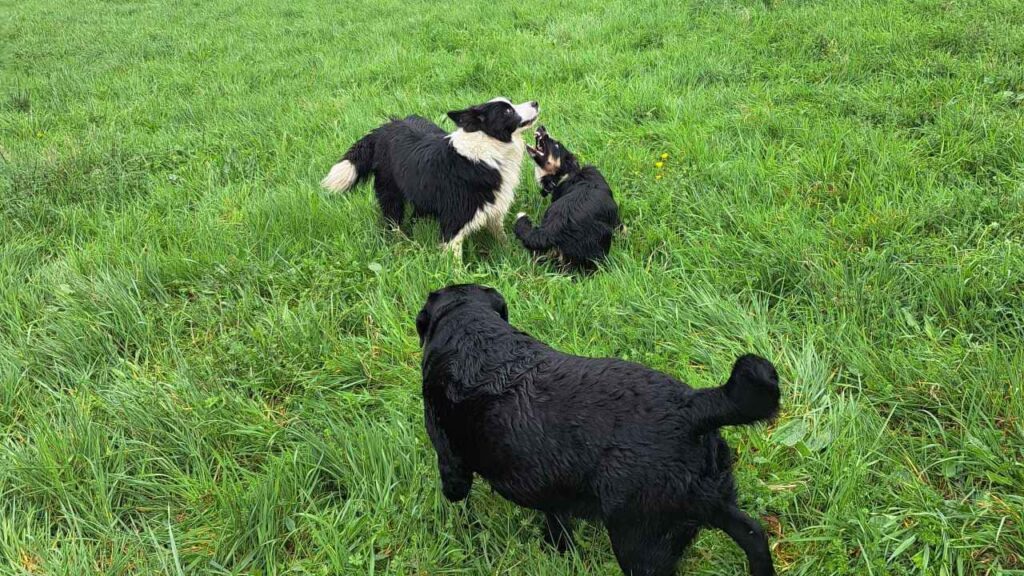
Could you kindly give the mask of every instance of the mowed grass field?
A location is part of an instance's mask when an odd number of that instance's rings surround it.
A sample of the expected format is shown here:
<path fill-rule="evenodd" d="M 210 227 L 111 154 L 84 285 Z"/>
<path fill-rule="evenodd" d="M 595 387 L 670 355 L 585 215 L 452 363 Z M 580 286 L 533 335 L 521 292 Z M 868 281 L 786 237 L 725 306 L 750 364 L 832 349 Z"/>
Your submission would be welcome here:
<path fill-rule="evenodd" d="M 123 574 L 523 574 L 619 574 L 606 535 L 597 526 L 582 526 L 578 554 L 561 557 L 540 546 L 538 516 L 504 501 L 478 481 L 468 507 L 444 502 L 421 414 L 419 351 L 413 320 L 428 291 L 455 281 L 486 283 L 505 293 L 513 323 L 567 353 L 634 359 L 702 387 L 722 383 L 736 354 L 753 350 L 774 360 L 784 379 L 784 410 L 775 424 L 724 432 L 736 453 L 742 506 L 767 526 L 779 572 L 797 575 L 1024 575 L 1024 3 L 1011 0 L 577 2 L 357 2 L 0 0 L 0 573 L 44 575 Z M 444 112 L 499 95 L 541 101 L 543 124 L 610 180 L 628 227 L 601 273 L 578 280 L 536 265 L 516 243 L 468 242 L 463 270 L 437 249 L 436 224 L 420 221 L 405 236 L 382 226 L 368 187 L 333 198 L 316 183 L 352 141 L 391 115 L 423 114 L 450 128 Z M 740 550 L 720 532 L 704 532 L 679 569 L 697 575 L 740 574 L 746 565 Z M 513 210 L 538 216 L 545 207 L 526 169 Z"/>

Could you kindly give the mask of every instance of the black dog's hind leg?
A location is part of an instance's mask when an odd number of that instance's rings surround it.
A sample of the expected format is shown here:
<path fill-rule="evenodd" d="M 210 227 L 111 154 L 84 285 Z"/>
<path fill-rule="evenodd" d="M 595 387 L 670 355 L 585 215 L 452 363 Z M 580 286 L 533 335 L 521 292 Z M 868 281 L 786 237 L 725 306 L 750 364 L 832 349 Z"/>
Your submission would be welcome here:
<path fill-rule="evenodd" d="M 383 216 L 388 222 L 396 227 L 400 227 L 404 216 L 405 206 L 405 199 L 399 188 L 395 184 L 387 174 L 380 172 L 375 176 L 374 183 L 375 193 L 379 203 Z"/>
<path fill-rule="evenodd" d="M 620 566 L 626 576 L 672 576 L 683 552 L 696 534 L 696 529 L 690 528 L 678 530 L 656 518 L 644 517 L 637 515 L 610 519 L 607 526 L 614 552 Z"/>
<path fill-rule="evenodd" d="M 567 515 L 551 513 L 545 513 L 544 541 L 556 549 L 559 553 L 564 553 L 574 548 L 575 544 L 573 537 L 573 529 L 572 518 Z"/>
<path fill-rule="evenodd" d="M 750 573 L 753 576 L 774 576 L 775 572 L 768 543 L 767 535 L 759 523 L 735 506 L 730 506 L 721 512 L 719 516 L 710 520 L 711 525 L 726 532 L 745 552 L 748 560 Z"/>
<path fill-rule="evenodd" d="M 460 457 L 453 452 L 446 434 L 437 421 L 437 417 L 429 401 L 425 401 L 424 405 L 426 429 L 437 454 L 438 466 L 442 484 L 442 492 L 449 501 L 456 502 L 466 499 L 470 492 L 473 481 L 472 471 L 466 469 Z"/>

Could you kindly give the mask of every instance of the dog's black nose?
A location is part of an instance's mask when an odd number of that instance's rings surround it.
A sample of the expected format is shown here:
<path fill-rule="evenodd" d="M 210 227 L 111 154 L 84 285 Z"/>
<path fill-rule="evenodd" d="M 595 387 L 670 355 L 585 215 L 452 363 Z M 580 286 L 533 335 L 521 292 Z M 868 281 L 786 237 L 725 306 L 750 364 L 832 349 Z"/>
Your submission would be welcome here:
<path fill-rule="evenodd" d="M 537 109 L 539 106 L 538 102 L 536 101 L 531 101 L 530 104 L 533 108 Z"/>

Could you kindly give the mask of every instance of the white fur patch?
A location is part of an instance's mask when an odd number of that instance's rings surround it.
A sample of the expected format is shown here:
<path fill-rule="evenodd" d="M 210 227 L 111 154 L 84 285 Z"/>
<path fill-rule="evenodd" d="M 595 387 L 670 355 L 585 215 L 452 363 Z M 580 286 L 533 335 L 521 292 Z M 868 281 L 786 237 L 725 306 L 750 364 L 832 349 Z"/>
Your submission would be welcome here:
<path fill-rule="evenodd" d="M 522 104 L 512 106 L 515 111 L 524 122 L 533 122 L 539 116 L 539 108 L 535 107 L 530 101 Z M 519 130 L 525 129 L 527 127 L 524 127 Z"/>
<path fill-rule="evenodd" d="M 514 155 L 518 157 L 520 163 L 525 146 L 521 136 L 517 133 L 513 135 L 512 142 L 506 143 L 491 137 L 482 131 L 467 132 L 460 128 L 447 136 L 453 147 L 460 155 L 475 162 L 486 164 L 490 167 L 501 170 L 501 164 L 508 162 Z"/>
<path fill-rule="evenodd" d="M 354 164 L 348 160 L 344 160 L 335 164 L 321 182 L 321 186 L 326 189 L 335 192 L 343 192 L 349 189 L 355 183 L 358 178 L 358 173 Z"/>
<path fill-rule="evenodd" d="M 542 178 L 546 175 L 543 169 L 539 165 L 534 164 L 534 172 L 535 180 L 538 186 L 542 188 Z"/>
<path fill-rule="evenodd" d="M 464 238 L 486 226 L 498 238 L 504 241 L 504 219 L 514 200 L 515 191 L 519 184 L 521 175 L 521 166 L 525 150 L 525 145 L 522 134 L 531 128 L 527 125 L 519 127 L 512 135 L 511 142 L 502 142 L 491 137 L 482 131 L 467 132 L 460 128 L 447 136 L 457 153 L 470 160 L 484 164 L 499 171 L 501 183 L 495 194 L 494 201 L 483 205 L 466 225 L 447 243 L 447 247 L 456 253 L 456 258 L 461 261 L 461 247 Z M 520 117 L 531 122 L 537 118 L 539 111 L 531 102 L 511 106 Z M 502 101 L 510 103 L 506 98 L 497 98 L 491 101 Z"/>
<path fill-rule="evenodd" d="M 516 216 L 516 220 L 518 220 L 523 217 L 527 215 L 525 212 L 518 212 Z"/>
<path fill-rule="evenodd" d="M 511 101 L 504 97 L 496 97 L 488 102 L 503 102 L 509 104 L 517 114 L 523 121 L 530 122 L 534 121 L 539 116 L 539 108 L 534 106 L 535 102 L 525 102 L 518 105 L 512 104 Z M 519 129 L 524 129 L 525 127 Z"/>
<path fill-rule="evenodd" d="M 447 136 L 458 154 L 471 160 L 485 164 L 499 171 L 501 183 L 495 194 L 494 201 L 483 205 L 449 244 L 460 245 L 463 238 L 487 225 L 493 230 L 503 230 L 503 220 L 514 200 L 515 192 L 521 178 L 521 165 L 525 149 L 521 130 L 514 133 L 511 142 L 502 142 L 487 135 L 483 131 L 467 132 L 460 129 Z"/>

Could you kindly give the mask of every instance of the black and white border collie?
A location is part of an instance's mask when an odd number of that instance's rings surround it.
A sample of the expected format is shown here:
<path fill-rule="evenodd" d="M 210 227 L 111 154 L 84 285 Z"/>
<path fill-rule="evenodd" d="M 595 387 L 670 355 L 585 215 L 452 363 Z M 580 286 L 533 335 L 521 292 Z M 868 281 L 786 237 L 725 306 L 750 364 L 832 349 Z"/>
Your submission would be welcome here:
<path fill-rule="evenodd" d="M 460 262 L 464 238 L 486 226 L 498 240 L 504 240 L 503 220 L 514 199 L 515 190 L 519 183 L 525 145 L 522 135 L 535 121 L 539 112 L 538 102 L 531 101 L 516 105 L 504 98 L 496 98 L 488 102 L 447 113 L 458 129 L 449 134 L 424 117 L 412 116 L 384 124 L 357 141 L 333 167 L 320 184 L 330 191 L 343 192 L 373 173 L 375 193 L 384 217 L 395 225 L 401 225 L 407 203 L 412 205 L 414 216 L 431 216 L 439 221 L 442 241 Z"/>
<path fill-rule="evenodd" d="M 581 166 L 573 153 L 548 134 L 541 125 L 535 133 L 535 146 L 527 146 L 527 150 L 535 163 L 535 174 L 542 196 L 552 195 L 552 203 L 543 216 L 540 226 L 534 227 L 529 217 L 524 212 L 517 215 L 514 232 L 526 248 L 536 253 L 545 253 L 553 250 L 571 270 L 588 271 L 607 256 L 611 246 L 613 233 L 620 225 L 618 209 L 609 186 L 598 169 L 591 165 Z"/>

